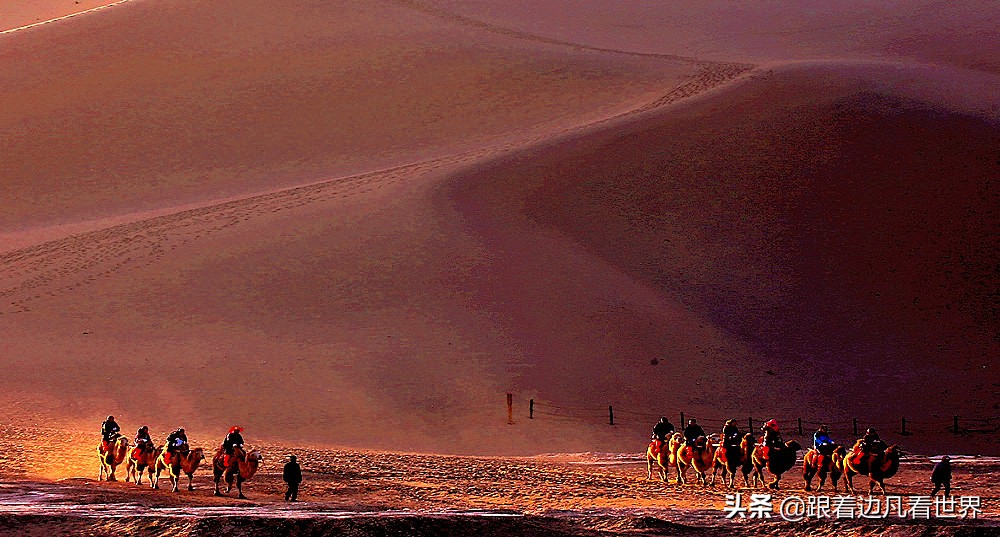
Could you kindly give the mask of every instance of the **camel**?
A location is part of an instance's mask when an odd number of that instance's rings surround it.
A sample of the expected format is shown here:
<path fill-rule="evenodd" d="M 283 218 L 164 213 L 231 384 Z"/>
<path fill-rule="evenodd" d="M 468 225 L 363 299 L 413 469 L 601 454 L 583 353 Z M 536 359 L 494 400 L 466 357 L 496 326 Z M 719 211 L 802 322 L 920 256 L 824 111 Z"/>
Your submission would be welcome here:
<path fill-rule="evenodd" d="M 103 451 L 103 443 L 97 447 L 100 462 L 99 481 L 107 474 L 106 481 L 116 481 L 115 472 L 116 468 L 124 461 L 128 452 L 129 442 L 128 438 L 119 434 L 117 434 L 109 440 L 110 448 L 107 452 Z"/>
<path fill-rule="evenodd" d="M 845 446 L 838 444 L 832 454 L 831 459 L 830 480 L 833 486 L 834 492 L 838 492 L 838 481 L 843 474 L 843 459 L 847 457 L 847 450 Z"/>
<path fill-rule="evenodd" d="M 722 471 L 724 482 L 730 488 L 734 487 L 736 474 L 738 470 L 742 473 L 745 485 L 749 488 L 750 484 L 748 477 L 753 468 L 751 461 L 751 453 L 753 449 L 754 441 L 752 433 L 747 433 L 743 437 L 740 445 L 717 449 L 715 455 L 714 468 L 711 485 L 714 485 L 718 471 Z"/>
<path fill-rule="evenodd" d="M 652 479 L 654 464 L 656 465 L 657 472 L 662 482 L 668 483 L 668 467 L 674 464 L 673 457 L 674 449 L 670 446 L 675 445 L 674 436 L 681 437 L 680 433 L 674 433 L 671 437 L 658 446 L 655 439 L 651 441 L 647 447 L 647 479 Z"/>
<path fill-rule="evenodd" d="M 133 449 L 126 461 L 126 482 L 128 482 L 134 477 L 136 484 L 141 486 L 142 474 L 144 470 L 148 473 L 151 487 L 153 483 L 153 475 L 157 460 L 163 448 L 154 446 L 151 450 L 145 451 L 138 451 L 138 448 Z"/>
<path fill-rule="evenodd" d="M 169 463 L 165 461 L 163 456 L 158 457 L 156 463 L 156 477 L 153 483 L 153 488 L 158 488 L 158 482 L 161 471 L 166 470 L 170 479 L 172 487 L 172 492 L 179 492 L 179 480 L 181 473 L 187 475 L 189 479 L 188 491 L 193 491 L 193 474 L 197 469 L 205 458 L 204 452 L 204 448 L 196 448 L 174 454 Z"/>
<path fill-rule="evenodd" d="M 763 486 L 763 471 L 765 467 L 775 477 L 772 482 L 768 483 L 768 487 L 775 490 L 779 489 L 778 483 L 782 474 L 794 467 L 797 457 L 797 451 L 802 448 L 795 440 L 786 442 L 782 448 L 771 447 L 766 458 L 763 453 L 764 450 L 755 448 L 752 453 L 753 471 L 751 477 L 751 483 L 760 482 Z"/>
<path fill-rule="evenodd" d="M 235 481 L 238 491 L 238 498 L 246 500 L 246 496 L 242 493 L 242 483 L 252 478 L 257 471 L 264 457 L 258 450 L 247 452 L 237 446 L 234 450 L 229 467 L 223 465 L 224 453 L 221 447 L 216 453 L 213 459 L 213 470 L 215 485 L 215 496 L 223 496 L 219 489 L 223 475 L 228 486 L 226 492 L 230 492 Z"/>
<path fill-rule="evenodd" d="M 689 467 L 694 467 L 697 479 L 701 484 L 707 486 L 707 473 L 712 469 L 716 451 L 716 447 L 712 439 L 701 436 L 695 440 L 694 445 L 689 447 L 682 444 L 675 450 L 678 472 L 678 483 L 682 484 L 686 483 L 686 472 Z"/>
<path fill-rule="evenodd" d="M 826 481 L 828 475 L 831 475 L 831 483 L 836 493 L 837 487 L 836 483 L 840 476 L 840 471 L 834 463 L 834 453 L 841 452 L 841 454 L 846 453 L 846 448 L 839 444 L 834 444 L 834 450 L 828 454 L 822 453 L 811 447 L 805 454 L 803 461 L 803 477 L 806 483 L 805 490 L 812 491 L 811 483 L 813 478 L 818 475 L 820 480 L 817 491 L 821 490 Z"/>
<path fill-rule="evenodd" d="M 899 446 L 894 444 L 890 446 L 882 453 L 868 453 L 856 458 L 852 455 L 843 456 L 841 463 L 845 482 L 845 486 L 851 494 L 854 494 L 853 479 L 854 475 L 865 475 L 869 477 L 869 495 L 873 494 L 875 485 L 878 484 L 883 495 L 886 495 L 884 480 L 895 475 L 899 468 L 901 453 Z"/>

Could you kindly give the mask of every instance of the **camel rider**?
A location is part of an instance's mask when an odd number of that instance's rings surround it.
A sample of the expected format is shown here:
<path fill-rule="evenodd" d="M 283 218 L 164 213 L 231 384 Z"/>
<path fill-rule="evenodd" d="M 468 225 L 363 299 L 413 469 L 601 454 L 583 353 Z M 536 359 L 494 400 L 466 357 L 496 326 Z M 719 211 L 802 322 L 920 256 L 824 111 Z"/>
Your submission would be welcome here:
<path fill-rule="evenodd" d="M 148 426 L 144 425 L 138 429 L 135 438 L 136 449 L 140 452 L 147 452 L 153 450 L 153 445 Z"/>
<path fill-rule="evenodd" d="M 775 419 L 771 419 L 762 426 L 763 435 L 761 441 L 762 445 L 769 448 L 782 448 L 784 444 L 780 436 L 778 423 Z"/>
<path fill-rule="evenodd" d="M 119 433 L 120 429 L 119 425 L 117 424 L 113 415 L 109 415 L 105 421 L 102 424 L 101 432 L 102 436 L 102 450 L 107 451 L 110 445 L 111 440 Z"/>
<path fill-rule="evenodd" d="M 701 426 L 697 424 L 696 420 L 692 418 L 688 422 L 687 426 L 684 431 L 683 434 L 685 438 L 685 446 L 693 446 L 698 438 L 706 435 L 704 430 Z"/>
<path fill-rule="evenodd" d="M 223 465 L 226 467 L 230 466 L 231 458 L 237 447 L 241 449 L 243 448 L 244 440 L 240 433 L 244 430 L 242 427 L 237 425 L 230 428 L 229 432 L 223 441 L 222 448 L 225 453 L 224 461 Z"/>
<path fill-rule="evenodd" d="M 739 447 L 741 443 L 741 438 L 740 431 L 734 419 L 728 419 L 722 431 L 722 443 L 723 447 Z"/>
<path fill-rule="evenodd" d="M 184 427 L 178 427 L 175 431 L 171 432 L 168 436 L 165 443 L 165 449 L 168 454 L 172 454 L 180 452 L 185 452 L 188 450 L 184 449 L 187 445 L 188 441 Z"/>
<path fill-rule="evenodd" d="M 814 434 L 814 449 L 818 452 L 825 455 L 831 455 L 835 446 L 833 439 L 829 436 L 828 427 L 827 425 L 821 425 L 818 430 Z"/>
<path fill-rule="evenodd" d="M 652 438 L 661 442 L 666 441 L 666 437 L 675 431 L 674 425 L 665 417 L 661 417 L 659 421 L 654 426 L 652 430 Z"/>
<path fill-rule="evenodd" d="M 864 436 L 861 440 L 861 449 L 862 453 L 883 453 L 887 447 L 884 441 L 883 442 L 874 428 L 868 428 Z"/>

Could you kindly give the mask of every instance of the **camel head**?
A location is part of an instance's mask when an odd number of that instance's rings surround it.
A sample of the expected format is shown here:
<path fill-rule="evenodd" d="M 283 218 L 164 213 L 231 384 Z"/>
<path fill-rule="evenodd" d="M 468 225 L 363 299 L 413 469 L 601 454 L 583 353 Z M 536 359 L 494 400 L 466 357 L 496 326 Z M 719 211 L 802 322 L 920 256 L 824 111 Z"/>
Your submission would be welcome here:
<path fill-rule="evenodd" d="M 902 449 L 898 444 L 894 444 L 886 448 L 885 453 L 886 457 L 890 459 L 900 459 L 902 455 Z"/>
<path fill-rule="evenodd" d="M 255 474 L 264 459 L 262 454 L 257 450 L 253 450 L 246 454 L 246 463 L 249 469 L 248 475 L 244 476 L 244 479 L 248 479 Z"/>
<path fill-rule="evenodd" d="M 785 443 L 786 447 L 792 451 L 792 452 L 796 452 L 800 450 L 801 446 L 798 442 L 794 440 L 790 440 Z"/>

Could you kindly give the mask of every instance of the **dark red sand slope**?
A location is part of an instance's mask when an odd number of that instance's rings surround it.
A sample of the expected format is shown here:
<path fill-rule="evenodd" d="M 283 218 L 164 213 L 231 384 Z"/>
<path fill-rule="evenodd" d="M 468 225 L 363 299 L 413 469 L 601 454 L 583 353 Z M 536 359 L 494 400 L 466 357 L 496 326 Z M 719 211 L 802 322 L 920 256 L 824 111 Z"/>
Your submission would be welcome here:
<path fill-rule="evenodd" d="M 510 281 L 496 276 L 490 295 L 513 331 L 538 344 L 535 354 L 547 381 L 554 382 L 586 364 L 605 373 L 590 378 L 623 380 L 634 406 L 678 408 L 713 417 L 771 414 L 788 417 L 804 414 L 827 420 L 857 416 L 898 427 L 898 417 L 931 421 L 952 415 L 994 415 L 997 411 L 997 377 L 998 195 L 994 181 L 1000 172 L 1000 125 L 994 116 L 959 111 L 871 67 L 840 67 L 782 70 L 724 93 L 615 130 L 599 132 L 481 169 L 480 176 L 458 176 L 451 195 L 472 226 L 491 238 L 498 252 L 511 252 L 500 275 L 523 278 L 524 294 Z M 640 285 L 647 293 L 636 302 L 622 294 L 580 304 L 580 296 L 608 281 L 594 266 L 572 259 L 552 260 L 572 278 L 592 280 L 569 289 L 542 282 L 506 231 L 513 227 L 563 237 Z M 583 322 L 584 329 L 565 335 L 565 319 Z M 610 381 L 596 380 L 578 390 L 579 398 Z M 708 326 L 716 331 L 711 344 L 703 339 Z M 549 288 L 542 306 L 534 294 Z M 559 311 L 550 326 L 539 320 Z"/>

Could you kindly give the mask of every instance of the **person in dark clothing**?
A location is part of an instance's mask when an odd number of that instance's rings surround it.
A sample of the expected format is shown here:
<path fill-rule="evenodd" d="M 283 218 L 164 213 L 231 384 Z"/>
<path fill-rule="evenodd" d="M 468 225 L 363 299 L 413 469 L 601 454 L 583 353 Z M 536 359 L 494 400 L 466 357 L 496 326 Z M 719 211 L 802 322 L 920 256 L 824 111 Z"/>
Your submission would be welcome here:
<path fill-rule="evenodd" d="M 119 433 L 120 429 L 119 425 L 117 424 L 113 415 L 109 415 L 105 421 L 102 424 L 101 430 L 102 438 L 101 450 L 105 452 L 109 451 L 111 440 Z"/>
<path fill-rule="evenodd" d="M 184 427 L 178 427 L 177 429 L 169 434 L 166 440 L 165 445 L 166 452 L 169 454 L 186 451 L 183 447 L 187 446 L 188 441 Z"/>
<path fill-rule="evenodd" d="M 862 453 L 880 453 L 884 452 L 887 446 L 883 440 L 882 441 L 877 432 L 874 428 L 869 428 L 862 439 L 861 446 Z"/>
<path fill-rule="evenodd" d="M 829 434 L 827 425 L 821 425 L 818 430 L 814 434 L 814 448 L 820 453 L 826 455 L 831 455 L 836 446 Z"/>
<path fill-rule="evenodd" d="M 153 445 L 148 426 L 144 425 L 138 429 L 135 438 L 135 444 L 137 449 L 141 452 L 147 452 L 153 450 Z"/>
<path fill-rule="evenodd" d="M 241 426 L 233 426 L 230 429 L 222 444 L 222 448 L 225 453 L 224 464 L 226 467 L 230 466 L 232 454 L 234 454 L 237 447 L 242 449 L 245 441 L 240 433 L 244 430 Z"/>
<path fill-rule="evenodd" d="M 301 470 L 300 466 L 296 461 L 296 456 L 290 455 L 288 463 L 284 466 L 283 473 L 283 481 L 287 484 L 288 488 L 285 495 L 285 501 L 297 501 L 297 494 L 299 485 L 302 480 Z"/>
<path fill-rule="evenodd" d="M 692 418 L 693 419 L 689 419 L 688 424 L 683 433 L 685 440 L 685 446 L 693 446 L 698 437 L 702 436 L 706 436 L 705 432 L 701 426 L 697 424 L 696 420 Z"/>
<path fill-rule="evenodd" d="M 661 417 L 659 421 L 654 426 L 652 430 L 652 436 L 653 438 L 662 442 L 666 441 L 666 437 L 675 431 L 674 425 L 665 417 Z"/>
<path fill-rule="evenodd" d="M 936 464 L 932 471 L 931 480 L 934 484 L 934 488 L 931 494 L 933 497 L 943 486 L 945 497 L 950 496 L 950 485 L 952 473 L 952 469 L 949 456 L 944 456 L 941 461 Z"/>
<path fill-rule="evenodd" d="M 734 419 L 728 419 L 722 431 L 722 443 L 723 447 L 739 447 L 741 443 L 741 438 L 740 431 Z"/>
<path fill-rule="evenodd" d="M 102 424 L 101 431 L 102 437 L 105 442 L 110 442 L 111 438 L 115 436 L 120 430 L 119 424 L 118 426 L 113 415 L 109 415 L 106 420 Z"/>

